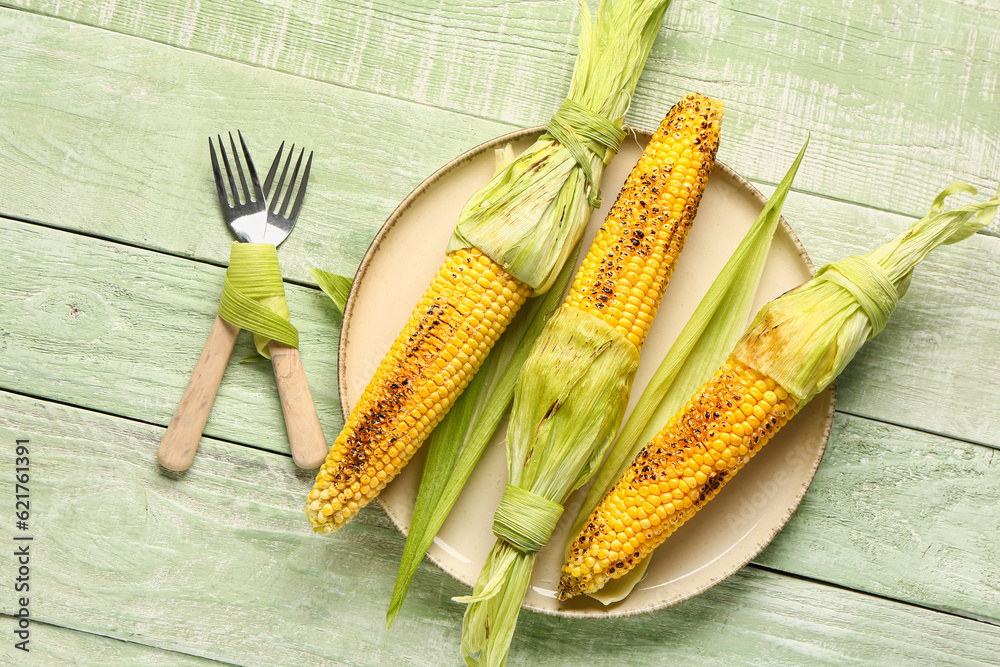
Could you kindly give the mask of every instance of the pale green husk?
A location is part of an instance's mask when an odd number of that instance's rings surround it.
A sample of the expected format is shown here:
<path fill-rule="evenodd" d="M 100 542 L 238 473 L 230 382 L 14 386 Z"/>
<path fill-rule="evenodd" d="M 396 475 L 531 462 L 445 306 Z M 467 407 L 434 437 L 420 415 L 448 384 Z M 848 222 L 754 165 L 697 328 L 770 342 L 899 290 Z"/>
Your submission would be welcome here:
<path fill-rule="evenodd" d="M 298 348 L 298 333 L 296 328 L 291 324 L 275 245 L 265 244 L 234 242 L 231 247 L 230 263 L 227 269 L 218 313 L 221 318 L 238 327 L 253 332 L 256 350 L 260 356 L 269 358 L 268 345 L 271 339 Z"/>
<path fill-rule="evenodd" d="M 567 100 L 551 121 L 549 130 L 524 153 L 470 198 L 459 218 L 448 251 L 475 246 L 539 294 L 549 289 L 573 247 L 577 244 L 593 209 L 600 205 L 598 191 L 605 164 L 610 160 L 624 136 L 623 118 L 670 0 L 601 0 L 593 26 L 588 6 L 581 1 L 579 50 Z"/>
<path fill-rule="evenodd" d="M 757 285 L 759 281 L 784 202 L 807 147 L 808 140 L 776 190 L 691 317 L 643 392 L 590 488 L 572 528 L 568 549 L 592 511 L 616 483 L 645 444 L 651 440 L 704 382 L 724 361 L 745 330 Z M 591 596 L 607 604 L 623 599 L 641 579 L 648 564 L 648 557 L 623 577 L 612 580 Z"/>
<path fill-rule="evenodd" d="M 519 377 L 507 434 L 508 483 L 560 506 L 572 492 L 592 475 L 621 424 L 638 361 L 638 350 L 618 331 L 594 315 L 572 308 L 561 308 L 549 322 L 536 343 Z M 471 596 L 459 599 L 470 604 L 463 623 L 462 652 L 469 664 L 499 665 L 504 662 L 534 562 L 535 552 L 524 553 L 505 540 L 497 540 Z M 522 503 L 521 532 L 527 535 L 537 534 L 542 523 L 551 526 L 551 517 L 544 503 Z"/>
<path fill-rule="evenodd" d="M 340 314 L 343 315 L 346 307 L 346 303 L 352 286 L 352 279 L 325 271 L 317 268 L 309 269 L 309 273 L 314 277 L 318 285 L 322 290 L 333 302 Z"/>
<path fill-rule="evenodd" d="M 590 478 L 620 426 L 640 353 L 622 333 L 600 318 L 575 308 L 562 308 L 550 321 L 535 345 L 519 376 L 507 434 L 508 484 L 516 485 L 556 502 Z"/>
<path fill-rule="evenodd" d="M 937 246 L 962 240 L 989 224 L 1000 204 L 1000 191 L 992 199 L 943 211 L 945 198 L 958 192 L 976 193 L 975 187 L 962 183 L 953 183 L 936 197 L 927 216 L 914 224 L 900 236 L 863 256 L 854 256 L 823 267 L 810 281 L 770 303 L 762 309 L 734 352 L 736 358 L 772 378 L 804 404 L 836 378 L 867 340 L 878 333 L 899 299 L 906 293 L 913 268 Z"/>

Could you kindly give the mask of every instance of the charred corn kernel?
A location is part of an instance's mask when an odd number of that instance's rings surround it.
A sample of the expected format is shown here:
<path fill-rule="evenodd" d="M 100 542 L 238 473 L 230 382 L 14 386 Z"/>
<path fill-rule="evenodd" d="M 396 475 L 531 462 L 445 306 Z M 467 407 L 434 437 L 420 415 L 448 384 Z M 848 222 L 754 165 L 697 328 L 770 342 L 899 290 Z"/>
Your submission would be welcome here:
<path fill-rule="evenodd" d="M 356 405 L 317 476 L 306 512 L 316 532 L 331 532 L 339 529 L 379 493 L 407 462 L 452 405 L 531 291 L 477 249 L 462 249 L 449 254 Z M 463 312 L 460 304 L 500 303 L 500 310 L 476 306 Z M 507 317 L 499 316 L 506 307 Z"/>
<path fill-rule="evenodd" d="M 714 496 L 720 489 L 795 413 L 798 403 L 770 379 L 731 357 L 695 396 L 639 454 L 619 482 L 592 513 L 574 542 L 560 582 L 559 596 L 562 600 L 599 589 L 609 580 L 624 575 Z M 645 531 L 645 539 L 640 540 L 617 529 L 617 521 L 622 512 L 628 517 L 637 506 L 652 505 L 654 509 L 649 515 L 660 520 Z M 708 454 L 719 458 L 707 474 L 700 470 L 691 477 L 684 474 L 695 456 Z M 729 413 L 744 421 L 729 424 L 746 435 L 746 446 L 735 437 L 726 445 L 717 432 L 728 423 Z M 612 547 L 590 568 L 579 557 L 594 545 L 611 541 Z M 776 396 L 784 394 L 784 398 L 771 405 L 762 391 L 758 400 L 746 389 L 764 381 Z M 764 415 L 754 428 L 735 406 L 751 403 L 750 412 L 762 411 Z"/>
<path fill-rule="evenodd" d="M 637 347 L 641 347 L 694 218 L 717 151 L 723 108 L 721 102 L 701 95 L 690 94 L 672 108 L 652 138 L 617 198 L 578 272 L 564 306 L 591 312 L 616 328 Z"/>

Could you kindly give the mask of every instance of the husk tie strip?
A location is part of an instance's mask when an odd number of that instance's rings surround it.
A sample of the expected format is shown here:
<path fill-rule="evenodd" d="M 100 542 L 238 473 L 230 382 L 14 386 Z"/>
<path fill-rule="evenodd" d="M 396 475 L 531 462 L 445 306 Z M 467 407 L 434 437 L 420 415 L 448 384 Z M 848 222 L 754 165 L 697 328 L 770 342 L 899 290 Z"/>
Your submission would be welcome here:
<path fill-rule="evenodd" d="M 843 288 L 853 296 L 861 310 L 868 318 L 871 328 L 868 339 L 873 338 L 883 330 L 899 299 L 897 289 L 885 270 L 879 264 L 865 256 L 853 255 L 824 267 L 814 276 L 817 282 L 825 281 L 833 283 Z"/>
<path fill-rule="evenodd" d="M 563 506 L 522 488 L 508 484 L 494 515 L 493 531 L 495 535 L 525 553 L 533 553 L 541 550 L 550 537 L 563 510 Z"/>
<path fill-rule="evenodd" d="M 234 325 L 252 332 L 258 353 L 269 358 L 268 343 L 272 339 L 293 347 L 298 347 L 298 333 L 296 328 L 291 324 L 276 249 L 272 244 L 234 242 L 231 247 L 231 254 L 218 311 L 219 317 Z"/>
<path fill-rule="evenodd" d="M 599 185 L 591 167 L 591 159 L 588 152 L 597 156 L 606 165 L 617 151 L 626 134 L 624 129 L 605 117 L 568 98 L 562 104 L 546 126 L 546 133 L 542 138 L 552 137 L 566 148 L 584 172 L 589 189 L 588 202 L 591 207 L 596 208 L 600 206 L 601 201 Z"/>

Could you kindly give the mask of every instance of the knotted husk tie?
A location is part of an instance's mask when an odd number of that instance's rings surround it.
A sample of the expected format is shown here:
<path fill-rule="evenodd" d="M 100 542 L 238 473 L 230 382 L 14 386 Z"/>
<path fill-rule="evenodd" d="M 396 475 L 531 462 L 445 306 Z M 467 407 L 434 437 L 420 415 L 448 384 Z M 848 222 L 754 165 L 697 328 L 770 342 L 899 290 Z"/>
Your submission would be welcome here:
<path fill-rule="evenodd" d="M 847 290 L 854 298 L 870 322 L 871 330 L 867 338 L 871 339 L 884 329 L 899 299 L 898 291 L 883 267 L 866 256 L 854 255 L 825 266 L 814 276 L 818 282 L 825 281 L 833 283 Z"/>
<path fill-rule="evenodd" d="M 230 263 L 227 269 L 218 314 L 229 323 L 252 332 L 258 353 L 269 359 L 268 344 L 272 339 L 293 347 L 298 348 L 298 331 L 291 323 L 275 246 L 271 244 L 234 242 L 231 247 Z"/>
<path fill-rule="evenodd" d="M 606 165 L 611 160 L 626 135 L 625 130 L 603 116 L 572 100 L 567 98 L 562 103 L 557 111 L 546 126 L 546 135 L 551 136 L 566 148 L 584 172 L 590 191 L 587 201 L 591 207 L 598 208 L 601 203 L 600 191 L 592 170 L 590 157 L 587 152 L 597 155 Z"/>
<path fill-rule="evenodd" d="M 508 484 L 494 516 L 493 533 L 524 553 L 533 553 L 541 550 L 555 528 L 557 522 L 563 511 L 563 506 L 522 488 Z"/>

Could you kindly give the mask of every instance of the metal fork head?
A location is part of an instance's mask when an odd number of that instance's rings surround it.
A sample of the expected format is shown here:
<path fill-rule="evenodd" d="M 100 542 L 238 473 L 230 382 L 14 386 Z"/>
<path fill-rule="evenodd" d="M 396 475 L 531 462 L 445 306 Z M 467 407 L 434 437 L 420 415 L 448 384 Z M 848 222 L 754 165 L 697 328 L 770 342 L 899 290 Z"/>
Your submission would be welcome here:
<path fill-rule="evenodd" d="M 263 189 L 266 199 L 269 203 L 267 207 L 267 222 L 266 241 L 277 246 L 289 235 L 295 224 L 302 205 L 310 172 L 313 155 L 311 151 L 300 180 L 298 178 L 304 154 L 304 147 L 300 152 L 282 201 L 281 196 L 286 177 L 294 155 L 294 144 L 291 148 L 274 188 L 271 188 L 280 165 L 285 143 L 282 142 L 265 179 Z M 298 181 L 298 189 L 293 202 L 292 197 Z"/>
<path fill-rule="evenodd" d="M 248 185 L 235 142 L 230 131 L 229 136 L 233 159 L 242 189 L 238 188 L 222 137 L 217 135 L 219 152 L 225 169 L 225 179 L 211 137 L 209 138 L 210 152 L 213 172 L 223 216 L 241 242 L 263 242 L 267 225 L 267 216 L 265 198 L 259 179 L 242 134 L 238 131 L 244 159 L 252 188 Z"/>

